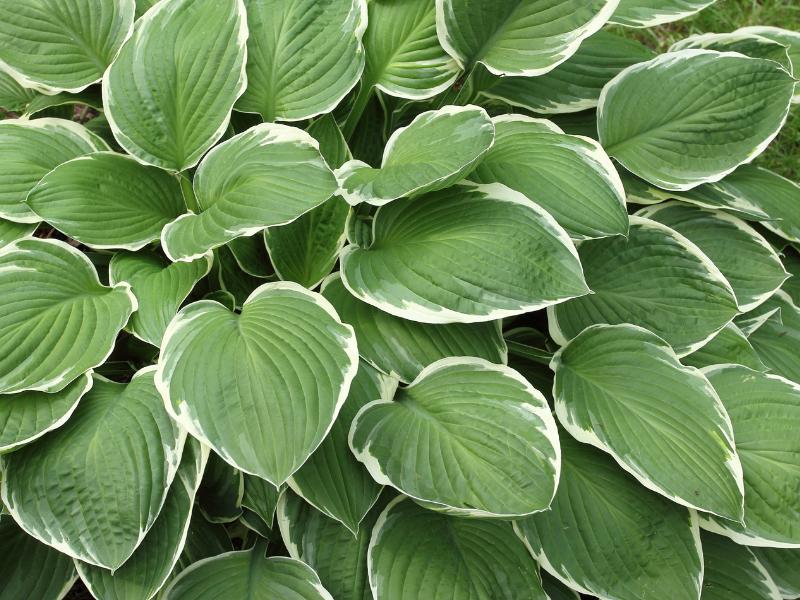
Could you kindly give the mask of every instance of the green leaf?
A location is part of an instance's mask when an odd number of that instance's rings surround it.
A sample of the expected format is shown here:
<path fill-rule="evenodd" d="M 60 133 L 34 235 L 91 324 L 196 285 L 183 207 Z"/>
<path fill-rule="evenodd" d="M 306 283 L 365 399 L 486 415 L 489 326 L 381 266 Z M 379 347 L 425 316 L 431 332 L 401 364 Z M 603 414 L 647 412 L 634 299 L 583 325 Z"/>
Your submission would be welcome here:
<path fill-rule="evenodd" d="M 784 266 L 791 276 L 783 285 L 782 289 L 790 298 L 795 305 L 800 304 L 800 254 L 789 251 L 782 256 L 782 261 Z M 0 224 L 0 229 L 2 229 L 2 224 Z M 0 239 L 2 239 L 2 234 L 0 234 Z"/>
<path fill-rule="evenodd" d="M 537 310 L 588 292 L 575 248 L 567 234 L 548 213 L 521 194 L 499 184 L 478 185 L 464 184 L 416 198 L 397 200 L 378 209 L 373 222 L 373 242 L 369 247 L 347 246 L 340 257 L 343 282 L 350 292 L 361 300 L 395 316 L 424 323 L 481 322 Z"/>
<path fill-rule="evenodd" d="M 670 346 L 653 333 L 633 325 L 596 325 L 586 329 L 560 350 L 553 358 L 555 410 L 560 422 L 576 440 L 592 445 L 608 453 L 643 485 L 677 503 L 737 520 L 742 516 L 743 497 L 742 468 L 735 450 L 731 423 L 719 398 L 705 377 L 695 368 L 682 366 Z"/>
<path fill-rule="evenodd" d="M 3 457 L 2 499 L 16 521 L 33 537 L 74 558 L 108 569 L 117 569 L 130 557 L 155 522 L 176 472 L 185 437 L 167 415 L 153 381 L 153 366 L 138 372 L 129 384 L 118 384 L 96 376 L 91 390 L 83 397 L 71 420 L 33 444 Z"/>
<path fill-rule="evenodd" d="M 265 480 L 255 476 L 249 475 L 244 475 L 244 492 L 241 501 L 241 505 L 257 514 L 267 527 L 271 528 L 273 524 L 276 509 L 280 493 L 280 490 Z"/>
<path fill-rule="evenodd" d="M 199 561 L 183 571 L 167 590 L 165 600 L 218 600 L 222 598 L 247 598 L 253 600 L 295 599 L 300 600 L 334 600 L 323 586 L 315 572 L 301 561 L 283 557 L 264 558 L 262 547 L 258 545 L 251 550 L 231 552 Z"/>
<path fill-rule="evenodd" d="M 770 575 L 784 598 L 795 598 L 800 597 L 800 549 L 756 548 L 751 548 L 757 559 Z"/>
<path fill-rule="evenodd" d="M 733 291 L 721 272 L 699 248 L 679 233 L 659 223 L 639 217 L 632 217 L 628 238 L 617 237 L 586 241 L 581 244 L 579 252 L 587 283 L 594 293 L 548 309 L 550 334 L 561 346 L 590 325 L 601 323 L 615 324 L 628 323 L 649 329 L 670 344 L 680 357 L 701 347 L 734 317 L 738 311 Z"/>
<path fill-rule="evenodd" d="M 305 562 L 317 572 L 323 585 L 328 589 L 336 600 L 373 600 L 366 568 L 367 553 L 374 524 L 385 506 L 383 498 L 371 509 L 356 535 L 340 523 L 315 509 L 290 490 L 281 495 L 278 505 L 278 522 L 284 543 L 291 557 Z"/>
<path fill-rule="evenodd" d="M 408 197 L 446 188 L 467 176 L 494 142 L 494 126 L 486 112 L 480 107 L 469 105 L 464 107 L 450 106 L 418 115 L 410 124 L 395 131 L 386 144 L 380 168 L 373 168 L 360 160 L 346 162 L 337 172 L 342 198 L 353 205 L 365 202 L 378 207 L 398 198 Z"/>
<path fill-rule="evenodd" d="M 189 213 L 168 224 L 162 232 L 162 244 L 168 257 L 173 260 L 193 260 L 208 251 L 241 236 L 251 236 L 270 226 L 288 223 L 325 201 L 337 190 L 335 178 L 320 154 L 317 141 L 301 129 L 278 124 L 260 124 L 219 145 L 206 155 L 196 172 L 193 186 L 200 208 L 199 214 Z"/>
<path fill-rule="evenodd" d="M 483 64 L 491 72 L 497 75 L 539 76 L 547 73 L 575 53 L 582 41 L 600 29 L 611 15 L 618 3 L 614 0 L 436 0 L 438 36 L 443 47 L 467 73 L 477 63 Z"/>
<path fill-rule="evenodd" d="M 23 114 L 33 99 L 40 95 L 34 90 L 23 86 L 10 74 L 0 70 L 0 107 L 6 111 Z"/>
<path fill-rule="evenodd" d="M 381 398 L 364 406 L 355 417 L 350 432 L 350 447 L 377 482 L 391 486 L 433 508 L 457 515 L 514 517 L 548 509 L 556 488 L 560 466 L 560 452 L 556 427 L 545 398 L 514 370 L 479 359 L 462 357 L 442 359 L 425 368 L 409 386 L 397 389 L 392 400 L 390 389 L 385 390 Z"/>
<path fill-rule="evenodd" d="M 173 417 L 193 435 L 208 445 L 231 465 L 247 473 L 264 478 L 274 485 L 281 485 L 303 464 L 328 433 L 346 397 L 357 368 L 358 356 L 352 328 L 340 322 L 334 310 L 324 298 L 295 284 L 282 282 L 264 284 L 249 296 L 239 315 L 212 301 L 195 302 L 182 309 L 169 326 L 163 340 L 157 375 L 159 389 Z"/>
<path fill-rule="evenodd" d="M 188 531 L 194 500 L 208 457 L 208 449 L 190 437 L 184 447 L 181 461 L 158 517 L 150 530 L 130 558 L 119 568 L 113 572 L 77 561 L 76 566 L 80 577 L 94 597 L 104 600 L 148 600 L 153 597 L 168 579 L 182 551 Z"/>
<path fill-rule="evenodd" d="M 18 222 L 39 222 L 39 218 L 24 202 L 28 194 L 43 176 L 60 164 L 71 159 L 108 148 L 102 140 L 77 123 L 60 119 L 44 118 L 32 120 L 13 119 L 0 121 L 0 164 L 4 164 L 0 176 L 0 217 Z"/>
<path fill-rule="evenodd" d="M 540 571 L 540 575 L 542 582 L 542 586 L 547 595 L 550 600 L 580 600 L 580 597 L 578 593 L 565 585 L 562 582 L 550 575 L 545 571 Z"/>
<path fill-rule="evenodd" d="M 681 360 L 684 364 L 698 368 L 702 368 L 713 365 L 722 364 L 740 364 L 759 371 L 764 371 L 768 369 L 761 360 L 745 334 L 732 322 L 729 323 L 707 343 L 700 349 L 686 356 Z"/>
<path fill-rule="evenodd" d="M 470 178 L 479 183 L 502 183 L 532 199 L 551 214 L 562 227 L 574 238 L 593 238 L 611 235 L 626 235 L 628 230 L 628 217 L 625 204 L 625 192 L 621 181 L 611 161 L 597 142 L 588 138 L 567 135 L 551 122 L 520 115 L 505 115 L 493 118 L 496 134 L 495 142 Z"/>
<path fill-rule="evenodd" d="M 693 35 L 678 41 L 670 47 L 668 51 L 674 51 L 688 49 L 706 49 L 724 52 L 737 52 L 753 58 L 761 58 L 776 61 L 791 74 L 792 64 L 785 45 L 763 36 L 739 32 L 731 33 L 709 33 Z"/>
<path fill-rule="evenodd" d="M 368 554 L 369 579 L 374 600 L 417 600 L 423 598 L 437 598 L 442 593 L 452 598 L 491 598 L 495 600 L 547 600 L 539 579 L 537 566 L 514 535 L 510 523 L 498 520 L 462 519 L 423 509 L 415 503 L 401 496 L 392 501 L 380 516 L 375 526 Z"/>
<path fill-rule="evenodd" d="M 109 279 L 113 286 L 121 282 L 128 282 L 139 302 L 138 311 L 133 314 L 126 328 L 140 339 L 156 346 L 160 346 L 166 328 L 180 306 L 200 279 L 207 275 L 212 265 L 213 254 L 209 253 L 193 262 L 184 262 L 172 263 L 160 255 L 153 252 L 122 252 L 114 255 L 109 266 Z"/>
<path fill-rule="evenodd" d="M 562 476 L 551 510 L 515 522 L 514 527 L 542 568 L 571 588 L 585 594 L 617 600 L 640 600 L 649 596 L 674 600 L 698 600 L 703 573 L 703 565 L 699 533 L 695 514 L 642 487 L 635 479 L 624 472 L 605 454 L 562 435 Z"/>
<path fill-rule="evenodd" d="M 348 437 L 352 422 L 359 410 L 368 403 L 381 397 L 383 390 L 387 385 L 386 378 L 362 361 L 352 383 L 347 398 L 328 435 L 310 457 L 288 481 L 290 487 L 316 509 L 345 526 L 355 536 L 359 530 L 359 524 L 377 500 L 382 488 L 352 454 L 348 444 Z"/>
<path fill-rule="evenodd" d="M 0 0 L 0 12 L 5 15 L 0 24 L 0 68 L 11 73 L 22 85 L 51 93 L 63 90 L 76 92 L 99 80 L 133 30 L 134 0 L 78 0 L 66 3 L 56 0 L 38 0 L 22 3 L 11 0 Z"/>
<path fill-rule="evenodd" d="M 576 112 L 596 107 L 603 87 L 620 72 L 631 65 L 651 59 L 655 56 L 654 52 L 637 41 L 621 37 L 605 31 L 599 31 L 583 41 L 575 54 L 547 74 L 536 77 L 504 77 L 493 79 L 490 88 L 480 91 L 483 97 L 500 100 L 514 106 L 544 114 Z"/>
<path fill-rule="evenodd" d="M 178 574 L 193 564 L 205 558 L 209 558 L 233 550 L 232 543 L 224 526 L 211 523 L 202 516 L 201 511 L 193 512 L 190 522 L 183 551 L 170 577 L 171 582 Z"/>
<path fill-rule="evenodd" d="M 338 273 L 328 278 L 323 284 L 322 293 L 332 304 L 343 320 L 355 329 L 360 355 L 372 365 L 383 372 L 396 377 L 407 384 L 417 377 L 424 367 L 440 359 L 455 356 L 471 356 L 485 359 L 490 362 L 504 365 L 507 361 L 507 349 L 501 333 L 500 320 L 483 323 L 473 323 L 427 324 L 396 317 L 357 299 L 344 286 Z"/>
<path fill-rule="evenodd" d="M 788 276 L 777 254 L 764 237 L 740 219 L 721 212 L 701 209 L 672 202 L 668 202 L 641 210 L 635 214 L 661 223 L 683 235 L 698 247 L 718 268 L 731 285 L 741 312 L 748 312 L 766 301 L 781 286 Z"/>
<path fill-rule="evenodd" d="M 751 26 L 738 29 L 733 33 L 757 35 L 770 39 L 787 47 L 788 54 L 793 67 L 791 71 L 796 75 L 800 74 L 800 32 L 790 30 L 772 26 L 765 26 Z M 800 103 L 800 86 L 796 86 L 793 101 L 795 103 Z"/>
<path fill-rule="evenodd" d="M 91 372 L 81 376 L 62 390 L 51 394 L 41 392 L 31 391 L 3 395 L 0 399 L 0 453 L 8 452 L 35 440 L 66 423 L 76 408 L 80 399 L 92 386 Z"/>
<path fill-rule="evenodd" d="M 640 28 L 651 27 L 679 20 L 692 15 L 713 4 L 717 0 L 620 0 L 619 4 L 610 20 L 611 23 L 632 27 Z"/>
<path fill-rule="evenodd" d="M 0 217 L 0 249 L 9 244 L 17 240 L 31 236 L 38 226 L 38 223 L 19 223 L 2 219 Z"/>
<path fill-rule="evenodd" d="M 137 27 L 103 78 L 103 104 L 115 138 L 124 149 L 139 161 L 173 171 L 181 171 L 195 165 L 223 134 L 228 124 L 233 104 L 246 88 L 245 66 L 247 31 L 245 8 L 242 0 L 172 0 L 157 4 L 137 21 Z"/>
<path fill-rule="evenodd" d="M 735 53 L 724 53 L 708 50 L 682 50 L 661 55 L 650 61 L 630 67 L 614 78 L 604 89 L 599 102 L 598 129 L 602 146 L 628 170 L 657 186 L 672 190 L 687 190 L 706 182 L 718 181 L 742 164 L 750 161 L 763 151 L 780 130 L 787 116 L 795 81 L 780 65 L 770 60 L 751 58 Z"/>
<path fill-rule="evenodd" d="M 260 114 L 265 121 L 283 120 L 296 121 L 332 111 L 357 83 L 364 67 L 364 50 L 360 41 L 367 25 L 367 5 L 365 0 L 245 0 L 249 33 L 247 48 L 247 88 L 236 104 L 236 110 Z"/>
<path fill-rule="evenodd" d="M 712 516 L 702 517 L 701 525 L 708 530 L 728 536 L 737 543 L 757 546 L 780 547 L 800 547 L 800 498 L 796 492 L 800 484 L 800 442 L 796 434 L 800 421 L 800 385 L 778 376 L 761 373 L 739 365 L 719 365 L 707 368 L 704 372 L 722 400 L 733 424 L 734 436 L 744 475 L 744 524 L 721 520 Z"/>
<path fill-rule="evenodd" d="M 214 251 L 214 272 L 222 291 L 226 292 L 230 296 L 216 300 L 227 305 L 232 296 L 235 308 L 240 308 L 246 299 L 256 288 L 265 283 L 264 279 L 252 276 L 241 269 L 228 246 L 221 246 Z"/>
<path fill-rule="evenodd" d="M 268 279 L 274 279 L 275 276 L 264 240 L 258 235 L 255 235 L 247 237 L 243 236 L 230 241 L 227 246 L 240 269 L 247 274 L 255 278 Z"/>
<path fill-rule="evenodd" d="M 0 600 L 59 600 L 66 595 L 76 578 L 73 562 L 70 558 L 28 536 L 8 515 L 0 515 L 0 553 L 3 557 L 0 567 Z"/>
<path fill-rule="evenodd" d="M 0 393 L 10 393 L 28 390 L 56 392 L 87 371 L 105 362 L 113 347 L 116 336 L 137 308 L 137 302 L 128 285 L 123 283 L 110 288 L 101 285 L 94 267 L 84 254 L 64 242 L 48 239 L 24 238 L 4 247 L 0 252 L 0 297 L 4 298 L 0 310 Z"/>
<path fill-rule="evenodd" d="M 749 548 L 734 543 L 729 539 L 704 531 L 701 536 L 704 564 L 702 600 L 728 600 L 732 598 L 759 600 L 781 600 L 781 594 L 766 570 Z"/>
<path fill-rule="evenodd" d="M 215 453 L 211 452 L 208 461 L 200 486 L 197 493 L 199 509 L 207 521 L 214 523 L 229 523 L 234 521 L 242 515 L 242 504 L 244 493 L 244 476 L 240 471 L 232 467 Z"/>
<path fill-rule="evenodd" d="M 773 372 L 793 381 L 800 383 L 800 362 L 798 358 L 800 354 L 800 310 L 784 292 L 780 291 L 763 306 L 772 309 L 779 308 L 779 312 L 771 316 L 768 312 L 764 314 L 765 319 L 750 333 L 748 339 L 765 365 Z"/>
<path fill-rule="evenodd" d="M 100 152 L 67 161 L 45 175 L 28 195 L 26 203 L 35 214 L 66 235 L 92 248 L 99 249 L 118 248 L 136 250 L 159 238 L 162 228 L 185 211 L 185 207 L 179 184 L 175 178 L 159 169 L 142 165 L 128 156 L 110 152 Z"/>

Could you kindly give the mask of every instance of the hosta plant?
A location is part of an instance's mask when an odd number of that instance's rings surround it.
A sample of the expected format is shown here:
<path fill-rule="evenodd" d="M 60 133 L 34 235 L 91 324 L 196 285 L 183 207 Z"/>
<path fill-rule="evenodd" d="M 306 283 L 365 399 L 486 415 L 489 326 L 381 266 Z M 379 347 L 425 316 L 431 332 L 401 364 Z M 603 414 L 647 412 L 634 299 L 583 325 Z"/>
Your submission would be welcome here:
<path fill-rule="evenodd" d="M 613 600 L 774 600 L 800 597 L 800 189 L 796 182 L 752 163 L 778 134 L 799 97 L 800 33 L 767 26 L 691 36 L 658 55 L 619 27 L 651 27 L 717 7 L 702 0 L 0 0 L 0 359 L 0 600 L 51 600 L 92 596 L 100 600 L 577 600 L 579 596 Z"/>

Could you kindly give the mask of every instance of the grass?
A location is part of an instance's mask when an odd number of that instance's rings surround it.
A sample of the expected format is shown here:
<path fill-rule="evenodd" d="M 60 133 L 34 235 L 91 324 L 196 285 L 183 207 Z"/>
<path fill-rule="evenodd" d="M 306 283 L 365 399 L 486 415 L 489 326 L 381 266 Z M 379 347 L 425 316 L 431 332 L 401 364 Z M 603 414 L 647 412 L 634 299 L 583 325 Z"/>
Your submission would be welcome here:
<path fill-rule="evenodd" d="M 673 43 L 691 35 L 702 33 L 721 33 L 752 25 L 770 25 L 800 31 L 800 4 L 793 0 L 718 0 L 717 2 L 694 16 L 680 21 L 648 29 L 614 28 L 615 32 L 637 40 L 660 52 L 666 51 Z M 794 105 L 784 127 L 779 135 L 766 151 L 756 159 L 755 164 L 765 167 L 795 181 L 800 182 L 800 105 Z"/>

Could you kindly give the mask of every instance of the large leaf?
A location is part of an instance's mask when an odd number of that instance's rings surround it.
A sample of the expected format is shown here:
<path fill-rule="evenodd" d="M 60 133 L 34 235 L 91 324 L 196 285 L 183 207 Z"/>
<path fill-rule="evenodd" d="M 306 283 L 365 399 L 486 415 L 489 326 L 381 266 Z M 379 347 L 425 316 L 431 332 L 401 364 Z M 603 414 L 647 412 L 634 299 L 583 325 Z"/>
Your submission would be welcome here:
<path fill-rule="evenodd" d="M 76 408 L 80 399 L 92 386 L 91 372 L 81 376 L 59 392 L 50 394 L 42 392 L 30 391 L 3 395 L 0 399 L 0 453 L 7 452 L 37 439 L 46 433 L 63 425 L 70 417 Z"/>
<path fill-rule="evenodd" d="M 551 510 L 517 521 L 515 527 L 533 555 L 545 570 L 572 588 L 586 594 L 616 600 L 640 600 L 649 596 L 674 600 L 695 600 L 699 597 L 703 568 L 697 520 L 693 513 L 645 489 L 602 453 L 562 435 L 563 460 L 561 480 Z"/>
<path fill-rule="evenodd" d="M 344 286 L 339 274 L 334 274 L 323 283 L 322 293 L 332 304 L 343 321 L 353 326 L 358 342 L 359 353 L 364 359 L 383 372 L 395 376 L 406 384 L 417 377 L 424 367 L 440 359 L 455 356 L 470 356 L 482 358 L 494 363 L 503 364 L 507 362 L 507 349 L 500 330 L 500 321 L 477 323 L 426 324 L 400 318 L 378 309 L 354 297 Z"/>
<path fill-rule="evenodd" d="M 93 387 L 82 399 L 72 418 L 63 426 L 48 434 L 35 443 L 3 457 L 2 499 L 15 519 L 30 535 L 68 555 L 88 563 L 114 570 L 126 561 L 145 537 L 161 509 L 178 466 L 185 437 L 169 417 L 153 381 L 153 366 L 138 372 L 129 384 L 118 384 L 96 376 Z"/>
<path fill-rule="evenodd" d="M 600 31 L 583 41 L 573 56 L 550 72 L 538 77 L 502 77 L 493 80 L 489 88 L 481 90 L 481 95 L 493 99 L 498 99 L 515 106 L 543 114 L 576 112 L 596 107 L 603 87 L 620 72 L 631 65 L 651 59 L 656 54 L 641 43 L 604 31 Z"/>
<path fill-rule="evenodd" d="M 245 302 L 240 315 L 212 301 L 198 301 L 182 309 L 171 323 L 164 337 L 156 378 L 164 400 L 178 422 L 235 467 L 279 485 L 300 467 L 328 433 L 346 397 L 357 368 L 358 356 L 352 328 L 340 322 L 334 310 L 324 298 L 293 283 L 280 282 L 261 285 Z"/>
<path fill-rule="evenodd" d="M 347 202 L 354 205 L 363 202 L 378 206 L 403 197 L 407 197 L 445 188 L 462 179 L 475 168 L 479 160 L 494 143 L 494 126 L 486 112 L 480 107 L 469 105 L 464 107 L 450 106 L 418 115 L 410 124 L 395 131 L 386 144 L 380 168 L 373 168 L 361 161 L 355 160 L 344 164 L 337 172 L 341 194 Z"/>
<path fill-rule="evenodd" d="M 744 600 L 781 600 L 781 595 L 775 583 L 763 566 L 750 549 L 734 543 L 729 539 L 704 531 L 701 536 L 704 564 L 704 573 L 701 600 L 729 600 L 734 597 Z"/>
<path fill-rule="evenodd" d="M 502 75 L 537 76 L 548 72 L 574 54 L 583 40 L 599 30 L 609 18 L 618 4 L 617 0 L 437 0 L 437 30 L 442 46 L 467 72 L 477 63 L 483 63 L 493 74 Z"/>
<path fill-rule="evenodd" d="M 73 247 L 61 241 L 26 238 L 17 241 L 0 250 L 0 392 L 9 393 L 27 390 L 59 391 L 83 373 L 105 362 L 113 347 L 116 336 L 138 305 L 129 285 L 122 283 L 111 288 L 101 285 L 94 267 L 86 256 Z"/>
<path fill-rule="evenodd" d="M 618 234 L 626 236 L 628 229 L 628 217 L 625 204 L 625 189 L 611 161 L 597 142 L 588 138 L 567 135 L 551 122 L 518 115 L 504 115 L 493 119 L 496 132 L 495 142 L 470 178 L 480 183 L 501 183 L 524 194 L 548 211 L 573 238 L 592 238 Z"/>
<path fill-rule="evenodd" d="M 547 509 L 557 486 L 560 464 L 560 451 L 556 427 L 545 398 L 516 371 L 475 358 L 446 358 L 427 366 L 408 387 L 397 388 L 392 399 L 388 388 L 382 398 L 365 405 L 355 417 L 350 432 L 350 447 L 378 483 L 392 486 L 409 496 L 454 514 L 477 516 L 519 516 Z"/>
<path fill-rule="evenodd" d="M 150 600 L 166 582 L 182 551 L 188 531 L 194 500 L 208 456 L 208 449 L 201 446 L 199 442 L 190 438 L 185 444 L 180 464 L 158 517 L 140 545 L 129 559 L 118 569 L 112 573 L 105 569 L 76 561 L 76 567 L 81 578 L 94 597 L 104 600 Z"/>
<path fill-rule="evenodd" d="M 480 322 L 528 312 L 588 293 L 575 248 L 567 234 L 548 213 L 521 194 L 499 184 L 478 185 L 464 184 L 412 199 L 397 200 L 378 209 L 372 226 L 373 242 L 369 247 L 347 246 L 340 259 L 344 284 L 356 297 L 395 316 L 425 323 Z"/>
<path fill-rule="evenodd" d="M 637 215 L 662 223 L 688 238 L 716 265 L 731 285 L 741 312 L 750 311 L 768 299 L 781 286 L 788 276 L 777 254 L 763 237 L 749 225 L 737 218 L 718 211 L 711 211 L 670 202 L 643 209 Z"/>
<path fill-rule="evenodd" d="M 364 67 L 364 50 L 361 44 L 361 38 L 367 25 L 367 0 L 245 0 L 249 33 L 247 48 L 247 88 L 236 105 L 237 110 L 259 113 L 265 121 L 284 120 L 297 121 L 331 111 L 357 83 Z"/>
<path fill-rule="evenodd" d="M 763 316 L 763 322 L 756 321 L 757 326 L 749 335 L 749 340 L 764 364 L 773 372 L 793 381 L 800 383 L 800 362 L 798 358 L 800 354 L 800 310 L 783 291 L 778 291 L 771 300 L 761 308 L 768 309 Z M 769 313 L 776 309 L 780 310 L 775 314 Z"/>
<path fill-rule="evenodd" d="M 162 246 L 172 260 L 193 260 L 206 252 L 238 237 L 254 235 L 268 226 L 288 223 L 329 198 L 336 190 L 335 178 L 320 154 L 317 141 L 301 129 L 278 124 L 262 124 L 251 128 L 218 146 L 206 155 L 196 172 L 193 186 L 200 212 L 186 214 L 166 226 L 162 233 Z"/>
<path fill-rule="evenodd" d="M 740 33 L 760 36 L 770 39 L 787 47 L 789 57 L 792 64 L 792 71 L 795 75 L 800 74 L 800 32 L 790 30 L 772 26 L 751 26 L 738 29 L 735 33 Z M 795 103 L 800 103 L 800 87 L 796 86 L 793 101 Z"/>
<path fill-rule="evenodd" d="M 74 158 L 108 148 L 102 140 L 77 123 L 60 119 L 44 118 L 32 120 L 3 120 L 0 124 L 0 162 L 3 166 L 0 176 L 0 217 L 18 222 L 37 222 L 41 220 L 24 202 L 30 192 L 43 176 L 60 164 Z"/>
<path fill-rule="evenodd" d="M 111 283 L 126 282 L 131 285 L 132 290 L 139 303 L 138 310 L 132 315 L 127 327 L 135 336 L 155 346 L 159 346 L 170 320 L 174 317 L 178 309 L 200 279 L 207 275 L 212 265 L 212 254 L 209 253 L 191 262 L 172 263 L 159 254 L 144 251 L 135 253 L 130 252 L 118 253 L 111 259 L 109 267 L 109 278 Z"/>
<path fill-rule="evenodd" d="M 754 554 L 776 584 L 783 598 L 800 598 L 800 549 L 755 548 L 751 548 Z"/>
<path fill-rule="evenodd" d="M 290 487 L 318 510 L 341 523 L 356 536 L 359 530 L 359 524 L 378 499 L 382 486 L 374 481 L 363 465 L 358 462 L 351 452 L 348 443 L 348 437 L 352 422 L 359 410 L 372 401 L 380 398 L 387 383 L 384 377 L 367 364 L 362 362 L 350 388 L 348 396 L 327 437 L 311 456 L 288 481 Z"/>
<path fill-rule="evenodd" d="M 103 105 L 115 138 L 126 151 L 142 162 L 173 171 L 181 171 L 197 164 L 202 156 L 224 134 L 233 104 L 246 87 L 245 63 L 247 32 L 245 9 L 242 0 L 172 0 L 158 3 L 138 20 L 136 29 L 103 77 Z"/>
<path fill-rule="evenodd" d="M 72 586 L 76 577 L 73 562 L 70 558 L 28 536 L 8 515 L 0 515 L 0 554 L 3 558 L 0 564 L 0 600 L 61 600 Z"/>
<path fill-rule="evenodd" d="M 133 0 L 75 0 L 69 3 L 58 0 L 32 0 L 22 3 L 11 0 L 0 0 L 0 12 L 5 16 L 0 22 L 0 68 L 9 71 L 23 85 L 52 93 L 59 90 L 78 91 L 99 80 L 105 70 L 114 59 L 123 43 L 132 34 L 135 5 Z"/>
<path fill-rule="evenodd" d="M 670 346 L 652 332 L 630 325 L 598 325 L 587 328 L 553 356 L 551 367 L 555 372 L 555 411 L 561 423 L 576 439 L 604 450 L 646 487 L 682 505 L 710 512 L 735 520 L 741 519 L 743 507 L 742 467 L 735 450 L 731 423 L 719 398 L 705 377 L 696 369 L 681 365 Z"/>
<path fill-rule="evenodd" d="M 589 325 L 603 323 L 614 324 L 629 323 L 649 329 L 669 343 L 680 356 L 688 354 L 702 346 L 733 318 L 739 311 L 730 285 L 716 266 L 692 242 L 668 227 L 647 219 L 632 217 L 628 238 L 617 237 L 583 242 L 578 250 L 588 284 L 594 293 L 562 304 L 549 309 L 549 324 L 552 337 L 562 345 Z"/>
<path fill-rule="evenodd" d="M 708 49 L 723 52 L 737 52 L 755 58 L 762 58 L 772 60 L 781 64 L 787 71 L 792 72 L 792 65 L 785 45 L 765 37 L 750 33 L 735 32 L 731 33 L 710 33 L 693 35 L 678 41 L 671 46 L 669 51 L 688 49 Z"/>
<path fill-rule="evenodd" d="M 613 23 L 633 27 L 650 27 L 679 20 L 691 15 L 713 4 L 717 0 L 620 0 L 619 5 L 614 12 L 610 20 Z"/>
<path fill-rule="evenodd" d="M 710 516 L 701 521 L 704 527 L 732 538 L 737 543 L 759 546 L 780 547 L 800 547 L 800 496 L 796 493 L 800 486 L 800 440 L 796 434 L 800 421 L 800 385 L 775 375 L 769 375 L 738 365 L 722 365 L 706 368 L 704 372 L 718 393 L 732 421 L 737 450 L 744 470 L 744 524 L 721 520 Z"/>
<path fill-rule="evenodd" d="M 730 322 L 707 343 L 703 347 L 681 359 L 684 364 L 698 368 L 721 364 L 740 364 L 762 372 L 768 369 L 761 360 L 745 334 L 738 326 Z"/>
<path fill-rule="evenodd" d="M 265 558 L 263 554 L 264 548 L 257 544 L 252 550 L 231 552 L 196 562 L 180 574 L 165 593 L 165 600 L 217 600 L 221 598 L 259 600 L 295 599 L 300 600 L 333 600 L 332 596 L 325 590 L 315 572 L 306 564 L 298 560 L 282 557 Z"/>
<path fill-rule="evenodd" d="M 62 164 L 44 176 L 28 195 L 26 203 L 36 215 L 66 235 L 90 247 L 99 249 L 114 248 L 137 250 L 159 238 L 162 228 L 186 210 L 178 181 L 160 169 L 144 166 L 128 156 L 110 152 L 102 152 L 74 159 Z"/>
<path fill-rule="evenodd" d="M 762 152 L 779 131 L 787 116 L 795 81 L 779 64 L 770 60 L 749 58 L 739 54 L 694 49 L 666 53 L 650 61 L 629 67 L 612 80 L 604 89 L 599 102 L 598 127 L 601 143 L 608 153 L 630 171 L 657 186 L 673 190 L 686 190 L 706 182 L 717 181 L 742 164 L 750 161 Z"/>
<path fill-rule="evenodd" d="M 547 598 L 541 586 L 536 565 L 527 554 L 524 547 L 515 537 L 509 523 L 498 520 L 462 519 L 423 509 L 413 502 L 401 496 L 391 502 L 379 517 L 374 529 L 368 555 L 369 578 L 374 600 L 413 600 L 438 597 L 504 600 L 543 600 Z"/>

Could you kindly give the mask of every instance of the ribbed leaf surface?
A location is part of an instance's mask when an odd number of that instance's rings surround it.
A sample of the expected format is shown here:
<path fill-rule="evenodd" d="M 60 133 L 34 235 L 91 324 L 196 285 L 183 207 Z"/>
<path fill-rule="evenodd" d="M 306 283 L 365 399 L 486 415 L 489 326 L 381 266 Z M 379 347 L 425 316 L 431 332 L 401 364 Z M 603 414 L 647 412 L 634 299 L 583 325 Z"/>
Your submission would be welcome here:
<path fill-rule="evenodd" d="M 733 598 L 752 600 L 781 600 L 781 593 L 767 571 L 750 549 L 737 544 L 726 538 L 704 531 L 701 537 L 702 542 L 704 565 L 703 590 L 700 600 L 729 600 Z"/>
<path fill-rule="evenodd" d="M 651 27 L 685 18 L 713 4 L 717 0 L 620 0 L 619 4 L 610 20 L 613 23 L 633 27 Z"/>

